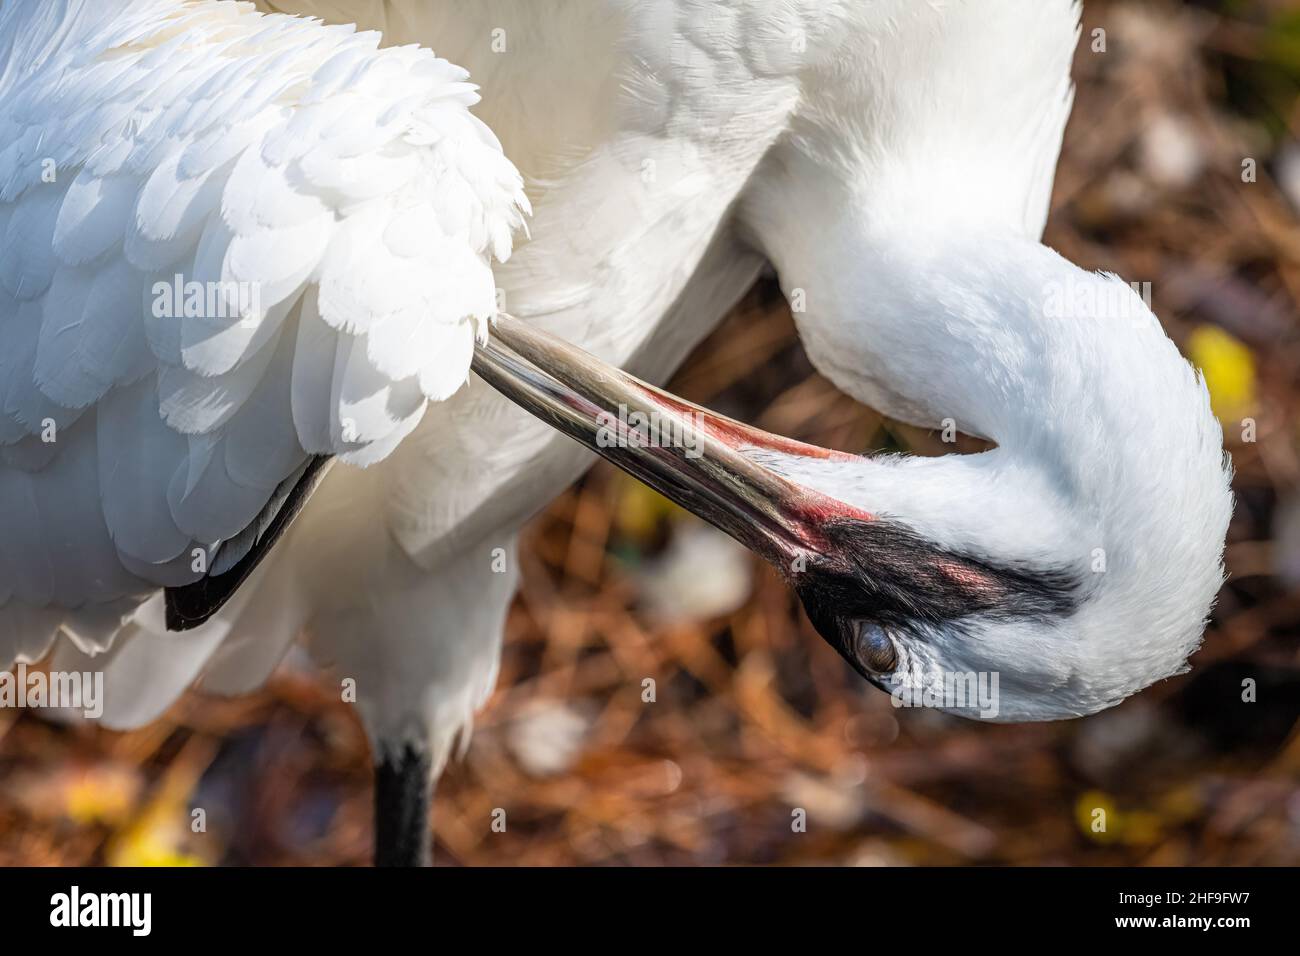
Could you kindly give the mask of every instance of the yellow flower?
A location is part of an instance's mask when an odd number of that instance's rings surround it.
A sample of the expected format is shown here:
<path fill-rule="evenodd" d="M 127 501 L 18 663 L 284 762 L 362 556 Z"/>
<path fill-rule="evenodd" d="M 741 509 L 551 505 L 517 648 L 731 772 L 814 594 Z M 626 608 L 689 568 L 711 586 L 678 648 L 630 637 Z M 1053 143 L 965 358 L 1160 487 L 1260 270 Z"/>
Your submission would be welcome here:
<path fill-rule="evenodd" d="M 1075 805 L 1075 815 L 1078 826 L 1083 834 L 1098 843 L 1112 843 L 1118 839 L 1119 811 L 1110 795 L 1097 791 L 1087 791 L 1079 796 Z"/>
<path fill-rule="evenodd" d="M 1202 370 L 1208 387 L 1214 412 L 1225 424 L 1238 424 L 1242 418 L 1256 413 L 1256 375 L 1253 354 L 1247 346 L 1229 333 L 1216 326 L 1200 325 L 1194 329 L 1188 339 L 1187 350 L 1192 363 Z"/>
<path fill-rule="evenodd" d="M 112 836 L 106 852 L 108 865 L 116 867 L 185 867 L 206 865 L 204 860 L 181 849 L 186 818 L 184 807 L 155 804 L 149 808 L 134 823 Z"/>

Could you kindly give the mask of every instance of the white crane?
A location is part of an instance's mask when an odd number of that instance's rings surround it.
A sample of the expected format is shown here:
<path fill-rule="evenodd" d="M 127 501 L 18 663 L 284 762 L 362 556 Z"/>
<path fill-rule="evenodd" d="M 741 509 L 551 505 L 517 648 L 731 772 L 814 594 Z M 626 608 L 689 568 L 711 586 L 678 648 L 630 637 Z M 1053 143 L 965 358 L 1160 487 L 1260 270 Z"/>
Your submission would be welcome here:
<path fill-rule="evenodd" d="M 1198 641 L 1222 573 L 1220 556 L 1231 504 L 1219 432 L 1201 383 L 1140 300 L 1116 278 L 1085 273 L 1039 244 L 1070 91 L 1078 8 L 1066 0 L 985 4 L 701 2 L 531 4 L 297 0 L 264 4 L 385 30 L 385 44 L 419 42 L 470 66 L 486 95 L 478 111 L 534 186 L 533 237 L 495 275 L 509 311 L 474 366 L 510 397 L 754 547 L 788 574 L 819 631 L 868 678 L 889 689 L 928 671 L 999 673 L 999 719 L 1046 719 L 1092 713 L 1181 668 Z M 106 670 L 108 725 L 148 722 L 193 680 L 227 694 L 257 687 L 298 634 L 355 686 L 377 759 L 377 859 L 418 863 L 426 853 L 428 787 L 494 681 L 518 526 L 586 466 L 590 456 L 477 381 L 455 393 L 482 322 L 495 313 L 487 253 L 505 253 L 522 204 L 512 169 L 470 114 L 462 75 L 424 51 L 373 49 L 373 39 L 212 0 L 132 0 L 108 10 L 90 2 L 3 0 L 0 40 L 0 395 L 0 659 L 41 657 L 61 626 L 53 665 Z M 600 447 L 596 411 L 622 405 L 679 419 L 687 405 L 636 384 L 605 362 L 663 379 L 747 287 L 765 260 L 775 265 L 813 363 L 849 394 L 915 425 L 954 424 L 998 443 L 983 455 L 877 459 L 821 452 L 700 413 L 709 440 L 700 460 L 672 448 Z M 155 274 L 244 279 L 262 290 L 262 310 L 216 328 L 118 308 L 109 326 L 84 305 Z M 383 359 L 370 346 L 388 322 L 410 323 Z M 56 181 L 41 181 L 42 158 L 54 159 Z M 39 441 L 50 418 L 59 440 Z"/>

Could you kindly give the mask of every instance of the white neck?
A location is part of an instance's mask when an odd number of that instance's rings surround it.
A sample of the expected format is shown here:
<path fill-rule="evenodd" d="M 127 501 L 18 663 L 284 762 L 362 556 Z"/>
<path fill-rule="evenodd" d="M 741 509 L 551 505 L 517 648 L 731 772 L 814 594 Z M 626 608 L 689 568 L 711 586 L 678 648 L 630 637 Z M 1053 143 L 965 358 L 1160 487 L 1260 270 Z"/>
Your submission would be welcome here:
<path fill-rule="evenodd" d="M 938 429 L 948 424 L 995 441 L 998 447 L 984 454 L 930 459 L 895 457 L 854 464 L 783 460 L 773 465 L 817 489 L 873 513 L 897 518 L 939 545 L 1006 565 L 1069 572 L 1083 582 L 1084 602 L 1062 627 L 1070 633 L 1043 655 L 1041 628 L 1003 636 L 999 652 L 1041 663 L 1040 680 L 1060 682 L 1057 700 L 1086 713 L 1178 669 L 1199 641 L 1205 616 L 1221 581 L 1220 554 L 1231 506 L 1218 426 L 1203 385 L 1141 299 L 1116 277 L 1087 273 L 1032 239 L 1006 228 L 871 222 L 861 207 L 832 193 L 823 200 L 815 194 L 756 205 L 769 218 L 760 232 L 788 297 L 806 307 L 794 315 L 812 362 L 844 391 L 896 418 Z M 943 666 L 1009 672 L 967 640 L 937 651 Z M 1008 709 L 1003 718 L 1043 716 Z M 808 211 L 819 200 L 829 208 Z"/>

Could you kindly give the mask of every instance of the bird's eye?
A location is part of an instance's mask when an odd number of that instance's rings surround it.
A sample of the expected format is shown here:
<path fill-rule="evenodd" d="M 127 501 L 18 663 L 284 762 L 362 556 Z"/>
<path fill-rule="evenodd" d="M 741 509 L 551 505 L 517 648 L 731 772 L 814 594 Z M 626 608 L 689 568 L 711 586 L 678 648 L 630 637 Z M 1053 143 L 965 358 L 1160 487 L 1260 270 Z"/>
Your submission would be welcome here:
<path fill-rule="evenodd" d="M 884 674 L 893 671 L 897 664 L 898 656 L 894 641 L 884 628 L 874 622 L 861 622 L 858 626 L 855 644 L 855 655 L 860 664 L 872 672 Z"/>

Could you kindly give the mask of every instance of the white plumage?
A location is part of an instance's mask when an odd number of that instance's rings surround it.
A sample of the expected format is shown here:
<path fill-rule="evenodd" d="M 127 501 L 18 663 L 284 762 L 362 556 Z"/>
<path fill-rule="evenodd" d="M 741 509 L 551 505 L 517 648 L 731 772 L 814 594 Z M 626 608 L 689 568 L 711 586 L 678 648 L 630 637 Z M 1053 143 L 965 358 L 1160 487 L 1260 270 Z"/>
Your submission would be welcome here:
<path fill-rule="evenodd" d="M 0 472 L 6 521 L 3 593 L 0 659 L 40 657 L 61 622 L 84 650 L 107 648 L 121 615 L 159 586 L 185 584 L 235 561 L 252 542 L 248 530 L 276 490 L 317 453 L 362 466 L 382 459 L 419 421 L 428 401 L 444 401 L 466 381 L 475 336 L 485 335 L 497 301 L 490 259 L 505 260 L 527 204 L 519 175 L 470 108 L 478 99 L 463 70 L 415 47 L 378 51 L 379 34 L 255 12 L 248 4 L 144 0 L 108 5 L 68 1 L 54 4 L 6 3 L 0 13 L 7 54 L 0 90 L 0 135 L 9 146 L 0 157 L 0 336 L 6 356 L 0 374 Z"/>
<path fill-rule="evenodd" d="M 116 554 L 123 600 L 92 607 L 76 594 L 59 604 L 36 590 L 4 604 L 6 656 L 39 657 L 59 623 L 76 639 L 58 643 L 53 666 L 106 669 L 106 725 L 130 727 L 156 717 L 199 673 L 209 689 L 238 692 L 258 686 L 301 632 L 318 658 L 357 683 L 359 706 L 380 754 L 419 741 L 438 768 L 495 681 L 502 621 L 517 579 L 516 528 L 586 466 L 588 456 L 480 385 L 435 405 L 463 381 L 478 326 L 427 320 L 488 303 L 486 259 L 473 253 L 506 241 L 522 204 L 512 172 L 464 106 L 472 97 L 461 72 L 416 49 L 378 51 L 349 24 L 382 29 L 386 46 L 417 41 L 469 63 L 498 93 L 476 108 L 506 140 L 540 200 L 532 241 L 496 277 L 512 312 L 656 376 L 671 370 L 753 280 L 762 260 L 737 242 L 726 212 L 784 123 L 795 98 L 791 75 L 758 77 L 725 48 L 690 77 L 652 71 L 685 37 L 714 29 L 669 1 L 655 5 L 383 2 L 336 5 L 315 0 L 258 4 L 344 22 L 328 27 L 280 16 L 260 21 L 247 6 L 158 0 L 109 10 L 69 1 L 43 10 L 6 6 L 7 73 L 50 118 L 65 115 L 55 65 L 22 79 L 17 63 L 40 61 L 37 39 L 88 62 L 80 94 L 105 127 L 184 130 L 192 138 L 177 152 L 164 140 L 122 162 L 141 181 L 136 203 L 158 225 L 122 236 L 123 256 L 158 281 L 239 279 L 255 271 L 266 285 L 257 322 L 163 321 L 143 289 L 141 354 L 153 374 L 118 386 L 88 412 L 114 429 L 110 453 L 86 455 L 92 471 L 111 470 L 122 495 L 100 493 L 100 512 L 125 527 L 106 543 Z M 342 457 L 271 558 L 212 622 L 182 635 L 165 634 L 158 586 L 193 581 L 194 548 L 213 572 L 225 570 L 257 534 L 250 525 L 285 474 L 292 479 L 306 454 L 333 451 Z M 394 142 L 390 126 L 412 96 L 383 72 L 410 62 L 439 63 L 447 81 L 433 115 L 463 135 L 445 136 L 433 126 Z M 285 118 L 276 70 L 338 50 L 328 69 L 296 77 L 322 85 Z M 787 41 L 756 29 L 767 12 L 720 9 L 756 62 Z M 49 534 L 42 518 L 23 506 L 30 469 L 0 499 L 27 541 Z M 34 408 L 3 427 L 55 416 L 65 443 L 75 415 L 35 386 L 17 394 Z M 46 120 L 44 130 L 15 138 L 27 150 L 53 137 L 89 153 L 96 138 L 70 120 Z M 47 233 L 26 227 L 7 269 L 49 253 Z M 151 35 L 159 44 L 110 68 L 94 62 L 101 51 Z M 309 223 L 324 204 L 336 221 L 327 250 Z M 384 93 L 378 115 L 356 108 L 363 80 Z M 27 437 L 4 453 L 44 458 L 49 446 Z M 421 179 L 413 154 L 433 156 L 448 175 Z M 282 295 L 313 254 L 319 257 L 299 296 Z M 258 21 L 263 26 L 240 47 L 227 32 Z M 44 555 L 37 550 L 13 574 L 40 574 Z M 128 63 L 146 71 L 132 88 L 116 83 Z M 510 55 L 497 55 L 490 41 L 500 27 Z M 114 640 L 117 620 L 148 597 Z M 29 322 L 13 327 L 14 342 L 39 328 Z M 274 174 L 277 163 L 295 168 L 297 180 Z M 228 48 L 249 53 L 246 61 L 225 62 Z M 292 420 L 264 413 L 288 403 Z M 394 255 L 376 255 L 379 236 Z"/>
<path fill-rule="evenodd" d="M 789 457 L 777 449 L 744 451 L 807 489 L 911 527 L 937 552 L 1066 573 L 1082 583 L 1078 609 L 1044 624 L 968 620 L 894 637 L 901 664 L 1003 673 L 1001 718 L 1049 719 L 1092 712 L 1180 668 L 1198 640 L 1222 572 L 1219 560 L 1232 500 L 1205 388 L 1128 290 L 1072 300 L 1069 315 L 1047 314 L 1049 296 L 1114 289 L 1039 244 L 1071 93 L 1069 66 L 1079 20 L 1073 1 L 819 3 L 812 0 L 259 0 L 260 8 L 321 16 L 336 26 L 259 15 L 242 3 L 133 0 L 110 7 L 85 0 L 0 0 L 0 661 L 40 657 L 60 623 L 73 640 L 58 642 L 55 667 L 106 669 L 106 724 L 130 727 L 153 718 L 199 675 L 207 688 L 237 694 L 257 686 L 305 632 L 317 658 L 357 682 L 358 704 L 381 758 L 414 746 L 440 768 L 495 680 L 518 526 L 560 491 L 591 459 L 570 440 L 520 413 L 480 381 L 462 382 L 500 295 L 513 315 L 651 380 L 662 380 L 708 332 L 769 261 L 792 302 L 809 358 L 844 390 L 892 416 L 928 427 L 948 421 L 997 441 L 998 449 L 931 460 Z M 281 543 L 215 619 L 184 635 L 166 634 L 157 587 L 192 581 L 195 547 L 216 570 L 232 564 L 259 532 L 252 522 L 311 454 L 341 458 Z M 155 281 L 233 282 L 222 302 L 257 286 L 259 306 L 246 316 L 181 315 L 176 322 L 152 313 Z M 466 108 L 475 101 L 464 72 L 413 46 L 429 46 L 470 68 L 487 93 L 476 109 L 525 175 L 536 207 L 531 238 L 504 260 L 527 204 L 494 136 Z"/>

